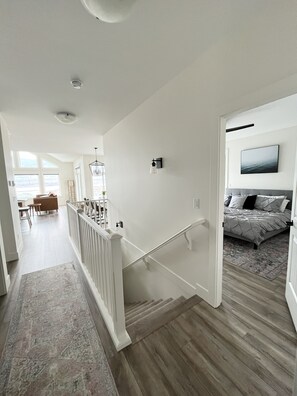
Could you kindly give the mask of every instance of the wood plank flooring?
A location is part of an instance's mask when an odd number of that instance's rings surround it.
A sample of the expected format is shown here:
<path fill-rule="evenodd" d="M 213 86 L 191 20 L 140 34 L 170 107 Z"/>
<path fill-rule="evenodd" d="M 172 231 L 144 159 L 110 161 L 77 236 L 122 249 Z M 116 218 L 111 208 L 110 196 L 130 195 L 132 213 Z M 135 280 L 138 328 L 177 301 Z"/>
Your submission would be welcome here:
<path fill-rule="evenodd" d="M 0 297 L 0 355 L 5 342 L 9 324 L 15 305 L 16 300 L 18 295 L 20 279 L 23 274 L 40 270 L 75 260 L 75 255 L 68 240 L 66 207 L 62 207 L 58 212 L 52 212 L 50 214 L 32 217 L 32 228 L 30 229 L 27 221 L 21 221 L 22 234 L 24 245 L 20 260 L 8 263 L 8 271 L 10 275 L 11 283 L 9 293 L 5 296 Z"/>
<path fill-rule="evenodd" d="M 203 301 L 195 305 L 161 328 L 138 343 L 127 348 L 111 360 L 111 365 L 120 395 L 284 395 L 292 395 L 297 339 L 284 296 L 285 284 L 285 274 L 281 274 L 276 280 L 270 281 L 225 263 L 224 268 L 223 303 L 218 309 L 214 309 Z"/>
<path fill-rule="evenodd" d="M 270 281 L 230 265 L 224 265 L 223 304 L 216 310 L 203 301 L 189 307 L 168 323 L 140 341 L 120 352 L 116 352 L 86 282 L 81 274 L 86 296 L 121 396 L 162 395 L 292 395 L 297 337 L 284 299 L 285 274 L 281 274 L 276 280 Z M 9 264 L 12 286 L 8 295 L 0 298 L 0 352 L 4 344 L 10 319 L 18 292 L 20 277 L 24 273 L 71 261 L 77 263 L 68 240 L 66 212 L 62 209 L 56 214 L 33 219 L 31 232 L 23 221 L 24 250 L 20 261 Z"/>

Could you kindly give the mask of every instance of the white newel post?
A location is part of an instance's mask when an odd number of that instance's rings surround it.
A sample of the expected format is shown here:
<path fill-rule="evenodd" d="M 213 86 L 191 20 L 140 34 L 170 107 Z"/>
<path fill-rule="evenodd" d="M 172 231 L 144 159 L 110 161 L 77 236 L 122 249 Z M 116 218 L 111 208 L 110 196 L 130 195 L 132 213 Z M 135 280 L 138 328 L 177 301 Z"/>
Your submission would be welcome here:
<path fill-rule="evenodd" d="M 71 232 L 70 216 L 69 210 L 70 211 L 69 205 L 70 201 L 66 201 L 67 215 L 68 222 L 68 226 L 69 236 L 72 237 Z"/>
<path fill-rule="evenodd" d="M 111 245 L 111 254 L 112 258 L 111 262 L 113 266 L 114 297 L 115 305 L 114 318 L 114 324 L 116 333 L 122 348 L 127 345 L 131 343 L 129 336 L 126 331 L 125 322 L 124 300 L 123 283 L 123 279 L 122 272 L 123 274 L 122 259 L 121 241 L 122 235 L 113 232 L 110 239 Z"/>

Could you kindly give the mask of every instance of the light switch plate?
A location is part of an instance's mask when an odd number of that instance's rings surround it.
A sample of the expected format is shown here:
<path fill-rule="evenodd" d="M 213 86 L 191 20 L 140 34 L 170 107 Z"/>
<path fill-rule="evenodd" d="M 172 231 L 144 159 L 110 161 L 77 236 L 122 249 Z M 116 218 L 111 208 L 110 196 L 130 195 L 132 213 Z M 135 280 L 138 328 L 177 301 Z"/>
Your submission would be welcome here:
<path fill-rule="evenodd" d="M 193 198 L 193 208 L 195 209 L 199 209 L 200 207 L 200 199 L 198 198 Z"/>

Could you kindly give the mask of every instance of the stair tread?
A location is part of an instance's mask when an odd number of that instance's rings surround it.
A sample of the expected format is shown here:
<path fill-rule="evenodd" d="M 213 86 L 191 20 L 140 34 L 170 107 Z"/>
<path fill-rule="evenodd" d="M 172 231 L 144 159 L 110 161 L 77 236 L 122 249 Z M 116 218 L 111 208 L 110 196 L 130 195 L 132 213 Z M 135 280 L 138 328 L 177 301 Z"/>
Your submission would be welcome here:
<path fill-rule="evenodd" d="M 138 309 L 130 313 L 127 313 L 125 316 L 126 321 L 131 319 L 136 316 L 144 312 L 152 307 L 157 305 L 161 303 L 164 300 L 156 300 L 158 301 L 153 301 Z"/>
<path fill-rule="evenodd" d="M 203 300 L 195 294 L 194 296 L 188 299 L 181 297 L 175 300 L 174 300 L 162 307 L 134 323 L 130 325 L 126 328 L 128 332 L 133 343 L 137 342 L 144 338 L 153 332 L 166 324 L 174 319 L 182 313 L 189 309 L 193 306 L 201 302 Z"/>
<path fill-rule="evenodd" d="M 131 324 L 140 320 L 146 316 L 165 306 L 175 300 L 171 299 L 168 299 L 166 300 L 161 300 L 155 304 L 153 304 L 149 306 L 145 309 L 132 316 L 127 318 L 126 321 L 126 326 L 128 326 Z"/>
<path fill-rule="evenodd" d="M 156 302 L 154 301 L 148 301 L 140 305 L 133 310 L 129 311 L 130 312 L 125 313 L 126 318 L 130 317 L 142 311 L 152 304 Z"/>
<path fill-rule="evenodd" d="M 166 301 L 165 303 L 161 304 L 154 310 L 145 314 L 144 312 L 143 318 L 139 317 L 133 324 L 140 321 L 148 316 L 153 314 L 157 314 L 161 315 L 168 310 L 172 308 L 172 306 L 175 306 L 180 303 L 186 300 L 185 299 L 184 297 L 180 297 L 177 299 L 171 299 L 171 301 Z M 127 327 L 129 327 L 128 325 Z"/>
<path fill-rule="evenodd" d="M 139 306 L 145 302 L 135 302 L 137 303 L 125 304 L 125 313 L 127 313 L 131 311 Z"/>

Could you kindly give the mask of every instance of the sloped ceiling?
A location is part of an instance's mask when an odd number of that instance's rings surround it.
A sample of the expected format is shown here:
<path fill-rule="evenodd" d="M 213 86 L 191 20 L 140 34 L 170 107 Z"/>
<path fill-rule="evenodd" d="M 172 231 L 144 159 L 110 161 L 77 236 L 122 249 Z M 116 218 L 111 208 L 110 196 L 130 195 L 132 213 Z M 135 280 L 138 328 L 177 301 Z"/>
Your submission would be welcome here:
<path fill-rule="evenodd" d="M 92 154 L 94 145 L 102 148 L 102 135 L 115 125 L 161 87 L 191 63 L 204 51 L 228 33 L 237 30 L 252 17 L 271 4 L 271 0 L 183 0 L 138 0 L 129 19 L 119 24 L 107 24 L 97 20 L 87 13 L 79 0 L 0 0 L 0 111 L 6 121 L 11 134 L 13 149 L 29 150 L 39 152 Z M 66 110 L 77 114 L 79 120 L 73 125 L 61 125 L 54 119 L 54 112 Z M 84 83 L 82 90 L 73 90 L 69 80 L 78 76 Z"/>

